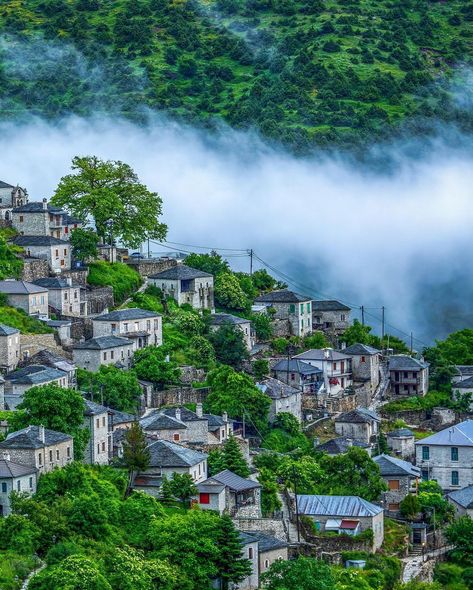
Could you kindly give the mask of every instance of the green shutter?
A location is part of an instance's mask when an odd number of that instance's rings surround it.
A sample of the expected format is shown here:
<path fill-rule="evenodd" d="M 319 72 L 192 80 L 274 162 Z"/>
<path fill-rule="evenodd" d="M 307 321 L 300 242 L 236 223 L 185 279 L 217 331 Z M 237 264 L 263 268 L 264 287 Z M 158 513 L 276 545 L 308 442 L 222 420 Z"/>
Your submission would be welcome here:
<path fill-rule="evenodd" d="M 289 313 L 295 313 L 295 304 L 290 304 L 289 307 Z"/>

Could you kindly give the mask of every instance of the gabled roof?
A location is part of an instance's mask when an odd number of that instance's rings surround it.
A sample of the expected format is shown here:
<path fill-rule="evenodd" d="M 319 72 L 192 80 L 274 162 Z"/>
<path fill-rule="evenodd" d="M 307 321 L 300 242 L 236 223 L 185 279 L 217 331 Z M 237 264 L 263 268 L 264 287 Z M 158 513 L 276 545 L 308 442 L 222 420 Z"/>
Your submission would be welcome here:
<path fill-rule="evenodd" d="M 459 389 L 468 389 L 473 388 L 473 376 L 470 377 L 462 381 L 458 382 L 452 384 L 452 387 L 454 390 Z"/>
<path fill-rule="evenodd" d="M 225 325 L 230 324 L 235 325 L 251 323 L 249 319 L 243 318 L 227 313 L 216 313 L 210 315 L 210 324 L 214 326 L 215 325 Z"/>
<path fill-rule="evenodd" d="M 360 441 L 346 437 L 339 437 L 327 441 L 324 443 L 317 445 L 315 448 L 316 451 L 322 451 L 328 454 L 334 455 L 341 454 L 347 452 L 349 448 L 353 447 L 365 448 L 365 449 L 370 447 L 370 445 L 361 441 Z"/>
<path fill-rule="evenodd" d="M 158 430 L 168 430 L 187 429 L 187 427 L 182 421 L 170 416 L 166 415 L 162 413 L 153 413 L 140 419 L 140 424 L 143 429 L 151 431 Z"/>
<path fill-rule="evenodd" d="M 245 531 L 245 534 L 250 538 L 252 538 L 256 541 L 258 541 L 258 552 L 262 553 L 282 548 L 288 547 L 288 543 L 277 538 L 272 535 L 265 533 L 261 531 Z"/>
<path fill-rule="evenodd" d="M 66 377 L 66 373 L 63 371 L 55 368 L 42 365 L 30 365 L 17 370 L 7 375 L 5 380 L 14 383 L 19 383 L 35 385 L 46 383 Z"/>
<path fill-rule="evenodd" d="M 58 369 L 67 373 L 74 371 L 76 368 L 72 362 L 65 358 L 47 349 L 42 349 L 27 359 L 20 362 L 21 366 L 42 365 Z"/>
<path fill-rule="evenodd" d="M 0 336 L 7 336 L 15 334 L 20 332 L 18 329 L 8 326 L 4 324 L 0 324 Z"/>
<path fill-rule="evenodd" d="M 34 284 L 47 288 L 49 290 L 57 290 L 71 288 L 79 288 L 82 286 L 77 283 L 70 284 L 64 279 L 57 277 L 47 277 L 45 278 L 41 278 L 34 281 L 33 280 Z"/>
<path fill-rule="evenodd" d="M 15 245 L 22 246 L 55 246 L 70 247 L 69 242 L 56 238 L 52 236 L 34 235 L 22 235 L 15 237 L 12 241 Z"/>
<path fill-rule="evenodd" d="M 373 458 L 373 461 L 378 464 L 382 476 L 387 476 L 396 475 L 403 476 L 420 477 L 421 473 L 420 468 L 415 466 L 411 463 L 388 455 L 383 454 Z"/>
<path fill-rule="evenodd" d="M 277 379 L 269 377 L 264 379 L 261 383 L 257 383 L 257 387 L 264 393 L 272 399 L 281 399 L 293 396 L 299 394 L 300 390 L 293 387 Z"/>
<path fill-rule="evenodd" d="M 457 504 L 462 507 L 466 509 L 473 509 L 473 484 L 458 490 L 453 491 L 447 494 L 447 497 L 452 500 Z"/>
<path fill-rule="evenodd" d="M 459 423 L 420 440 L 415 443 L 417 445 L 430 445 L 453 446 L 460 446 L 473 447 L 473 420 L 466 420 L 466 421 Z"/>
<path fill-rule="evenodd" d="M 289 372 L 299 373 L 303 375 L 319 374 L 323 373 L 322 369 L 313 366 L 303 361 L 296 358 L 288 360 L 286 359 L 282 359 L 272 367 L 272 371 Z"/>
<path fill-rule="evenodd" d="M 429 364 L 423 361 L 414 358 L 408 355 L 399 354 L 390 356 L 388 360 L 389 370 L 395 370 L 408 371 L 417 370 L 417 371 L 428 368 Z"/>
<path fill-rule="evenodd" d="M 150 453 L 150 467 L 191 467 L 207 459 L 208 455 L 204 453 L 190 449 L 172 442 L 163 440 L 158 440 L 147 445 Z"/>
<path fill-rule="evenodd" d="M 132 342 L 127 338 L 112 335 L 92 338 L 81 343 L 75 344 L 72 348 L 74 349 L 72 350 L 79 349 L 102 350 L 107 349 L 120 347 L 130 345 L 128 346 L 132 346 Z"/>
<path fill-rule="evenodd" d="M 345 305 L 336 300 L 314 300 L 312 303 L 312 308 L 314 312 L 317 311 L 351 311 L 351 308 Z"/>
<path fill-rule="evenodd" d="M 48 290 L 45 288 L 34 284 L 29 282 L 16 280 L 0 280 L 0 292 L 10 294 L 27 294 L 46 293 Z"/>
<path fill-rule="evenodd" d="M 13 209 L 13 212 L 18 213 L 32 212 L 33 213 L 41 212 L 45 210 L 49 213 L 56 214 L 62 214 L 65 212 L 61 208 L 48 204 L 46 210 L 43 205 L 43 202 L 37 201 L 33 201 L 20 206 Z"/>
<path fill-rule="evenodd" d="M 172 280 L 190 280 L 198 278 L 214 277 L 209 273 L 193 268 L 183 264 L 179 264 L 171 268 L 156 274 L 150 276 L 149 278 L 153 279 Z"/>
<path fill-rule="evenodd" d="M 18 464 L 11 461 L 10 460 L 0 459 L 0 478 L 15 478 L 30 474 L 37 473 L 36 467 L 32 466 L 27 466 Z"/>
<path fill-rule="evenodd" d="M 387 437 L 397 438 L 404 437 L 414 437 L 414 433 L 410 429 L 406 428 L 400 428 L 387 433 Z"/>
<path fill-rule="evenodd" d="M 228 423 L 233 423 L 233 420 L 229 419 L 225 421 L 222 416 L 211 414 L 205 414 L 202 416 L 208 420 L 208 431 L 212 432 L 219 429 L 219 428 L 224 426 Z"/>
<path fill-rule="evenodd" d="M 125 308 L 127 309 L 116 310 L 109 313 L 98 316 L 93 318 L 93 321 L 121 321 L 143 319 L 159 317 L 161 316 L 161 314 L 147 310 L 142 309 L 138 308 Z"/>
<path fill-rule="evenodd" d="M 15 188 L 14 186 L 4 182 L 5 181 L 0 181 L 0 188 L 13 188 L 11 189 Z"/>
<path fill-rule="evenodd" d="M 342 350 L 343 353 L 355 356 L 360 355 L 360 356 L 364 355 L 371 356 L 381 354 L 381 351 L 367 345 L 359 343 L 356 343 Z"/>
<path fill-rule="evenodd" d="M 345 517 L 372 517 L 380 513 L 383 509 L 357 496 L 342 496 L 320 495 L 298 495 L 298 509 L 301 514 L 310 515 L 336 516 Z"/>
<path fill-rule="evenodd" d="M 455 367 L 456 371 L 456 375 L 472 375 L 473 377 L 473 365 L 456 365 Z"/>
<path fill-rule="evenodd" d="M 283 290 L 277 290 L 258 296 L 255 300 L 255 302 L 273 303 L 295 303 L 312 301 L 310 297 L 302 295 L 290 290 L 285 289 Z"/>
<path fill-rule="evenodd" d="M 67 441 L 72 440 L 70 435 L 48 429 L 44 429 L 45 435 L 45 442 L 41 442 L 39 435 L 40 426 L 29 426 L 21 430 L 8 434 L 6 439 L 0 443 L 0 449 L 5 448 L 23 448 L 28 449 L 41 448 Z"/>
<path fill-rule="evenodd" d="M 122 424 L 135 421 L 135 417 L 131 414 L 124 412 L 119 411 L 111 408 L 108 408 L 110 415 L 111 413 L 112 419 L 112 423 L 114 426 L 120 424 Z"/>
<path fill-rule="evenodd" d="M 335 418 L 335 422 L 362 423 L 370 423 L 374 420 L 375 421 L 380 422 L 380 417 L 374 411 L 364 408 L 357 408 L 357 409 L 347 412 L 341 414 Z"/>
<path fill-rule="evenodd" d="M 180 410 L 180 418 L 183 422 L 192 421 L 202 421 L 207 419 L 204 417 L 200 418 L 196 413 L 183 406 L 179 408 L 170 408 L 163 410 L 163 413 L 168 416 L 175 418 L 177 417 L 176 412 Z"/>
<path fill-rule="evenodd" d="M 212 480 L 224 485 L 226 487 L 235 492 L 239 492 L 252 489 L 261 488 L 261 486 L 259 483 L 252 480 L 241 477 L 238 475 L 227 469 L 226 469 L 211 477 L 205 482 Z"/>
<path fill-rule="evenodd" d="M 330 348 L 324 349 L 311 349 L 309 350 L 294 356 L 293 359 L 310 360 L 333 361 L 343 360 L 352 358 L 347 354 L 336 351 Z"/>
<path fill-rule="evenodd" d="M 108 408 L 104 406 L 87 399 L 84 399 L 85 406 L 84 415 L 87 416 L 94 416 L 109 412 Z"/>

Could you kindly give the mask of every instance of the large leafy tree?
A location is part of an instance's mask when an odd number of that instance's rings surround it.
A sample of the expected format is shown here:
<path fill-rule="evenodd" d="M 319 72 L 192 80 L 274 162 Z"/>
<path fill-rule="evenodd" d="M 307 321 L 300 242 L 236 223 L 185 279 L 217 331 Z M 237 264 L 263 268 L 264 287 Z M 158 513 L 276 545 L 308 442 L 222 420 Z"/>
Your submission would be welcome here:
<path fill-rule="evenodd" d="M 249 354 L 245 342 L 243 332 L 236 326 L 229 324 L 225 324 L 209 334 L 208 338 L 214 347 L 217 360 L 223 363 L 236 368 L 240 368 L 244 359 L 248 358 Z"/>
<path fill-rule="evenodd" d="M 313 558 L 301 557 L 292 561 L 285 561 L 279 560 L 274 562 L 268 571 L 262 577 L 263 585 L 266 590 L 335 590 L 335 581 L 330 566 Z"/>
<path fill-rule="evenodd" d="M 198 495 L 198 490 L 194 483 L 193 479 L 191 475 L 187 473 L 180 474 L 175 472 L 172 477 L 169 481 L 169 488 L 173 496 L 177 498 L 183 502 L 189 502 L 191 498 Z"/>
<path fill-rule="evenodd" d="M 70 238 L 70 242 L 73 255 L 77 260 L 84 261 L 90 258 L 96 258 L 97 252 L 98 237 L 95 231 L 90 228 L 77 228 L 72 231 Z"/>
<path fill-rule="evenodd" d="M 205 401 L 206 411 L 220 415 L 224 412 L 228 413 L 232 418 L 244 419 L 262 433 L 267 427 L 267 421 L 268 411 L 271 404 L 270 398 L 259 390 L 248 375 L 237 372 L 229 366 L 222 366 L 209 372 L 207 380 L 211 390 Z"/>
<path fill-rule="evenodd" d="M 167 384 L 178 383 L 180 378 L 180 371 L 176 363 L 168 358 L 167 351 L 164 347 L 149 346 L 135 352 L 133 360 L 133 366 L 138 378 L 153 382 L 156 386 L 161 387 Z"/>
<path fill-rule="evenodd" d="M 460 562 L 473 566 L 473 520 L 468 516 L 462 516 L 457 520 L 446 528 L 445 533 L 448 541 L 454 545 L 453 556 Z"/>
<path fill-rule="evenodd" d="M 225 272 L 229 272 L 229 266 L 227 261 L 222 258 L 223 257 L 216 252 L 213 251 L 209 254 L 201 254 L 193 253 L 186 257 L 185 264 L 191 267 L 211 274 L 215 277 L 219 274 Z"/>
<path fill-rule="evenodd" d="M 27 587 L 32 590 L 50 590 L 53 588 L 56 590 L 112 590 L 112 587 L 100 571 L 98 565 L 91 558 L 79 555 L 71 555 L 52 567 L 46 569 L 34 576 Z"/>
<path fill-rule="evenodd" d="M 124 371 L 112 365 L 106 366 L 102 365 L 98 371 L 94 373 L 79 369 L 77 373 L 78 381 L 81 388 L 89 393 L 90 396 L 94 395 L 94 400 L 114 409 L 133 413 L 137 411 L 140 397 L 143 392 L 136 375 L 133 371 Z"/>
<path fill-rule="evenodd" d="M 249 308 L 250 302 L 247 298 L 236 276 L 231 271 L 218 274 L 215 280 L 215 297 L 218 304 L 225 308 L 233 310 L 245 310 Z"/>
<path fill-rule="evenodd" d="M 17 412 L 14 413 L 9 421 L 10 430 L 17 430 L 32 425 L 42 425 L 49 429 L 69 434 L 74 437 L 74 454 L 76 459 L 82 458 L 89 436 L 88 430 L 83 427 L 85 404 L 80 392 L 53 384 L 33 387 L 26 391 Z"/>
<path fill-rule="evenodd" d="M 53 204 L 66 208 L 73 214 L 85 221 L 93 219 L 97 233 L 102 239 L 119 238 L 125 246 L 138 247 L 145 239 L 150 238 L 161 240 L 165 238 L 167 227 L 159 221 L 162 210 L 162 200 L 157 193 L 152 192 L 139 182 L 137 175 L 129 165 L 120 161 L 104 161 L 95 156 L 78 156 L 73 158 L 72 165 L 73 173 L 65 176 L 61 179 L 52 199 Z"/>

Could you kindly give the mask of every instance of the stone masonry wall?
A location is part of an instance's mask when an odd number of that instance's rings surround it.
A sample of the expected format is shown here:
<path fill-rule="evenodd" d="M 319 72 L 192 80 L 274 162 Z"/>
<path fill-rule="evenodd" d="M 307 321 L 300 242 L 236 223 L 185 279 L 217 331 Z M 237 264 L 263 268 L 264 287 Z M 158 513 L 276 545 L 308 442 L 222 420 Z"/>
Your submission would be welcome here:
<path fill-rule="evenodd" d="M 288 537 L 283 519 L 255 518 L 235 518 L 233 521 L 237 529 L 241 531 L 259 531 L 268 533 L 282 541 L 287 541 Z"/>
<path fill-rule="evenodd" d="M 49 266 L 48 261 L 44 259 L 34 258 L 24 258 L 23 263 L 24 263 L 23 268 L 20 279 L 28 282 L 32 282 L 36 280 L 41 278 L 45 278 L 49 276 Z"/>
<path fill-rule="evenodd" d="M 206 398 L 210 391 L 210 388 L 201 388 L 197 389 L 192 387 L 176 387 L 154 392 L 152 398 L 152 407 L 158 408 L 164 405 L 169 405 L 173 406 L 186 404 L 189 403 L 202 403 Z"/>
<path fill-rule="evenodd" d="M 125 263 L 132 268 L 137 272 L 143 277 L 148 277 L 152 275 L 156 274 L 177 266 L 177 260 L 145 259 L 135 259 L 131 258 Z"/>
<path fill-rule="evenodd" d="M 46 349 L 61 355 L 64 356 L 64 350 L 57 344 L 55 334 L 20 334 L 20 353 L 22 357 L 26 351 L 31 356 L 42 350 Z"/>
<path fill-rule="evenodd" d="M 97 288 L 91 288 L 86 291 L 87 311 L 87 315 L 99 315 L 109 309 L 113 308 L 114 304 L 113 289 L 110 287 L 99 287 Z"/>
<path fill-rule="evenodd" d="M 61 274 L 61 278 L 65 278 L 68 277 L 72 278 L 73 282 L 80 284 L 82 286 L 87 286 L 87 279 L 89 272 L 88 268 L 75 269 L 63 271 Z"/>

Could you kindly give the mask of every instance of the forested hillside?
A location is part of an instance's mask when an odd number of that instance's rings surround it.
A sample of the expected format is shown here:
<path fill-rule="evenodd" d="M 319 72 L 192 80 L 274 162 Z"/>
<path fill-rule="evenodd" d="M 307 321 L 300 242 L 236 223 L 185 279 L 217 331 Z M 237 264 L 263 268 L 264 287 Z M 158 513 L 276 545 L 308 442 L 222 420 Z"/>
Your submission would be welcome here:
<path fill-rule="evenodd" d="M 235 128 L 255 127 L 266 136 L 301 150 L 317 145 L 353 145 L 391 134 L 403 122 L 418 134 L 430 127 L 433 120 L 453 121 L 464 129 L 473 129 L 472 118 L 456 93 L 472 57 L 473 7 L 472 0 L 451 0 L 444 2 L 420 0 L 2 0 L 0 12 L 0 114 L 10 119 L 31 112 L 52 118 L 72 112 L 88 116 L 94 112 L 118 112 L 128 117 L 143 118 L 147 107 L 166 112 L 181 119 L 210 126 L 222 119 Z"/>

